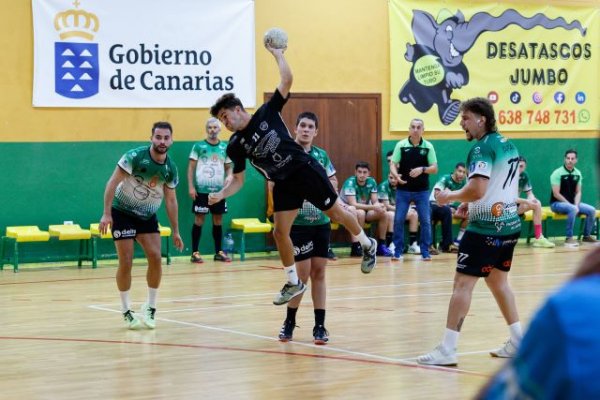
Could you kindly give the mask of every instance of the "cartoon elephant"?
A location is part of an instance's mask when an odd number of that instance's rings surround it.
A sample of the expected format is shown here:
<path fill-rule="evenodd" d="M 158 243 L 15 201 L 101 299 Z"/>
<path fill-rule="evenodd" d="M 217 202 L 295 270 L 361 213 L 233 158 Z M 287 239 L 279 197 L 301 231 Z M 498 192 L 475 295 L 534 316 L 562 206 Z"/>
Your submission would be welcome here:
<path fill-rule="evenodd" d="M 458 115 L 460 102 L 451 98 L 453 89 L 460 88 L 469 82 L 468 70 L 462 61 L 465 53 L 470 49 L 481 34 L 488 31 L 500 31 L 513 24 L 528 30 L 538 26 L 548 29 L 561 28 L 569 30 L 578 29 L 584 37 L 587 32 L 577 20 L 569 24 L 562 17 L 551 19 L 540 13 L 528 18 L 523 16 L 513 9 L 507 9 L 500 16 L 495 17 L 486 12 L 475 13 L 470 20 L 466 21 L 461 11 L 444 19 L 440 24 L 427 12 L 420 10 L 413 10 L 412 30 L 416 41 L 414 45 L 407 43 L 405 56 L 406 60 L 413 63 L 409 79 L 400 90 L 399 98 L 402 103 L 410 103 L 421 113 L 427 112 L 433 105 L 437 104 L 440 121 L 445 125 L 452 123 Z"/>

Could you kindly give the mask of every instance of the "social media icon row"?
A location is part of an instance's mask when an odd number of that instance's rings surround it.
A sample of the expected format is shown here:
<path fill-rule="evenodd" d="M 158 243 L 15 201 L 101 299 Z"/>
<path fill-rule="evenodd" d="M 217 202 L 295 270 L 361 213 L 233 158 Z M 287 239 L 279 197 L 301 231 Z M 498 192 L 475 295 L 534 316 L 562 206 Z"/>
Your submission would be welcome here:
<path fill-rule="evenodd" d="M 558 91 L 554 93 L 553 99 L 556 104 L 562 104 L 568 99 L 563 91 Z M 514 104 L 519 104 L 522 99 L 522 95 L 517 91 L 513 91 L 509 97 L 510 101 Z M 584 91 L 580 91 L 575 94 L 574 100 L 579 104 L 585 103 L 586 99 L 586 95 Z M 495 91 L 490 91 L 487 96 L 489 101 L 493 104 L 497 103 L 500 98 L 499 94 Z M 541 92 L 536 91 L 532 95 L 532 101 L 536 104 L 541 104 L 543 101 L 543 96 Z"/>

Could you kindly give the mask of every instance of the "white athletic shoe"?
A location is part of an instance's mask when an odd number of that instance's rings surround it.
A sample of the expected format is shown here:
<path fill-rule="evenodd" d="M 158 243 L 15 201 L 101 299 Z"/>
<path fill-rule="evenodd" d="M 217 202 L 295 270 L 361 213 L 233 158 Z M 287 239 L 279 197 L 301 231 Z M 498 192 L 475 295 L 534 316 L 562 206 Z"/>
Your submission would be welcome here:
<path fill-rule="evenodd" d="M 415 240 L 409 247 L 407 251 L 408 254 L 414 254 L 418 255 L 421 254 L 420 247 Z"/>
<path fill-rule="evenodd" d="M 141 312 L 142 316 L 142 320 L 146 327 L 150 329 L 155 329 L 156 325 L 155 318 L 156 309 L 151 307 L 145 303 L 141 306 L 140 314 Z"/>
<path fill-rule="evenodd" d="M 129 310 L 128 310 L 122 314 L 125 324 L 128 329 L 135 330 L 140 329 L 142 325 L 141 321 L 136 316 L 133 311 Z"/>
<path fill-rule="evenodd" d="M 579 242 L 575 239 L 573 237 L 569 237 L 568 239 L 567 237 L 564 243 L 564 246 L 573 248 L 575 247 L 579 247 Z"/>
<path fill-rule="evenodd" d="M 422 355 L 417 358 L 417 363 L 425 365 L 452 366 L 457 366 L 456 350 L 451 351 L 447 350 L 440 344 L 434 350 L 429 353 Z"/>
<path fill-rule="evenodd" d="M 533 247 L 546 248 L 554 248 L 556 244 L 552 242 L 543 236 L 539 236 L 541 237 L 538 239 L 533 239 L 532 241 L 532 245 Z"/>
<path fill-rule="evenodd" d="M 510 338 L 503 346 L 497 349 L 490 352 L 491 357 L 506 358 L 513 358 L 516 354 L 518 349 L 517 348 L 512 342 Z"/>
<path fill-rule="evenodd" d="M 298 284 L 293 284 L 289 282 L 285 283 L 279 294 L 278 292 L 273 301 L 273 305 L 282 305 L 287 303 L 293 298 L 300 295 L 306 291 L 307 287 L 302 281 L 298 280 Z"/>
<path fill-rule="evenodd" d="M 395 246 L 393 242 L 392 241 L 388 247 L 389 250 L 393 253 L 395 250 Z"/>

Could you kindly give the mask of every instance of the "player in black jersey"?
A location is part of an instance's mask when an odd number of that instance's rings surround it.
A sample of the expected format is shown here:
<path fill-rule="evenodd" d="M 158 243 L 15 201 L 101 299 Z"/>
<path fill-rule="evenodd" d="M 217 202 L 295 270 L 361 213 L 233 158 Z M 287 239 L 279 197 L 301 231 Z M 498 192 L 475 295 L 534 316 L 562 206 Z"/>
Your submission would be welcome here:
<path fill-rule="evenodd" d="M 280 82 L 270 100 L 264 104 L 252 115 L 245 110 L 240 100 L 232 92 L 221 96 L 211 108 L 210 113 L 219 119 L 232 133 L 227 149 L 227 154 L 234 164 L 232 181 L 220 191 L 209 195 L 209 204 L 215 203 L 238 192 L 244 184 L 246 163 L 246 158 L 267 179 L 274 182 L 273 196 L 274 202 L 274 236 L 288 281 L 272 302 L 277 305 L 282 305 L 306 290 L 306 285 L 298 279 L 294 258 L 294 252 L 290 234 L 292 224 L 305 199 L 320 209 L 332 219 L 342 224 L 354 235 L 358 237 L 365 250 L 360 270 L 364 273 L 370 273 L 376 265 L 376 241 L 366 236 L 354 216 L 337 201 L 337 194 L 331 184 L 323 167 L 307 153 L 293 139 L 280 114 L 288 98 L 293 78 L 291 70 L 283 54 L 285 49 L 266 48 L 274 57 L 279 70 Z"/>

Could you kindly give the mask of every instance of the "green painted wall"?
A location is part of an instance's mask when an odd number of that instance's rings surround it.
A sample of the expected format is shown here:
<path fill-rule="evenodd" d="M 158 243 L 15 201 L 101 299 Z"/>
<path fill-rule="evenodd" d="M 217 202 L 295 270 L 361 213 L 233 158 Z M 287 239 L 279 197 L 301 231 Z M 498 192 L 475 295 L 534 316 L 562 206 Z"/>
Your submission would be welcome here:
<path fill-rule="evenodd" d="M 52 224 L 59 224 L 65 221 L 73 221 L 85 228 L 91 223 L 98 222 L 102 214 L 104 187 L 121 155 L 130 149 L 145 144 L 138 142 L 71 142 L 67 143 L 3 143 L 5 174 L 5 186 L 0 192 L 0 230 L 4 235 L 6 226 L 17 225 L 36 225 L 45 230 Z M 229 226 L 230 218 L 256 216 L 264 220 L 265 208 L 264 179 L 249 165 L 246 176 L 246 185 L 237 195 L 228 200 L 229 213 L 224 217 L 224 226 Z M 188 255 L 193 217 L 191 210 L 192 201 L 187 194 L 187 161 L 193 142 L 175 142 L 169 153 L 178 165 L 181 182 L 178 189 L 180 231 L 186 247 L 183 254 Z M 53 259 L 62 252 L 78 248 L 76 243 L 54 243 L 50 246 L 38 243 L 23 245 L 27 255 L 37 258 Z M 204 228 L 201 243 L 201 253 L 214 254 L 211 229 L 212 221 Z M 262 250 L 265 245 L 265 236 L 253 235 L 246 246 L 251 250 Z M 111 240 L 102 240 L 100 250 L 106 254 L 114 254 L 114 247 Z M 164 206 L 159 211 L 159 221 L 165 225 L 169 225 Z"/>
<path fill-rule="evenodd" d="M 46 230 L 48 225 L 70 220 L 86 228 L 91 223 L 97 222 L 101 216 L 104 187 L 120 156 L 126 151 L 144 143 L 136 142 L 72 142 L 68 143 L 3 143 L 5 186 L 0 192 L 0 229 L 3 234 L 7 225 L 37 225 Z M 522 154 L 528 158 L 528 169 L 534 185 L 534 191 L 544 204 L 548 202 L 550 190 L 549 175 L 553 169 L 561 165 L 564 152 L 569 146 L 579 151 L 578 167 L 584 175 L 583 201 L 598 207 L 598 179 L 596 165 L 596 139 L 537 139 L 515 139 L 514 141 Z M 224 225 L 228 227 L 231 217 L 258 217 L 264 220 L 265 208 L 264 180 L 252 167 L 248 165 L 246 186 L 228 201 L 229 211 L 224 220 Z M 193 142 L 176 142 L 169 153 L 180 169 L 181 184 L 178 189 L 180 213 L 180 229 L 186 246 L 185 255 L 189 254 L 190 234 L 193 217 L 191 213 L 191 200 L 187 195 L 187 182 L 185 177 L 189 152 Z M 470 147 L 469 143 L 463 140 L 432 140 L 439 160 L 440 174 L 451 172 L 456 162 L 464 160 Z M 23 246 L 29 256 L 52 259 L 64 252 L 76 250 L 76 243 L 54 243 L 50 246 L 36 243 Z M 204 229 L 201 244 L 201 253 L 213 254 L 211 222 Z M 247 246 L 250 251 L 264 250 L 265 245 L 264 235 L 252 235 Z M 101 246 L 101 251 L 106 254 L 114 254 L 114 248 L 110 240 L 103 240 Z M 564 235 L 563 223 L 557 222 L 550 225 L 552 235 Z M 384 141 L 382 155 L 393 149 L 396 141 Z M 158 216 L 162 224 L 169 225 L 163 206 Z M 387 166 L 383 165 L 384 176 L 387 176 Z M 337 177 L 342 181 L 347 177 Z"/>

